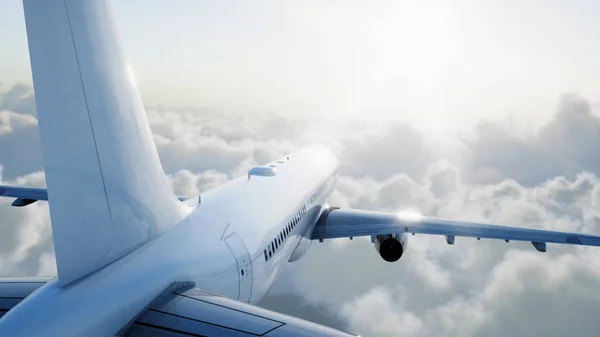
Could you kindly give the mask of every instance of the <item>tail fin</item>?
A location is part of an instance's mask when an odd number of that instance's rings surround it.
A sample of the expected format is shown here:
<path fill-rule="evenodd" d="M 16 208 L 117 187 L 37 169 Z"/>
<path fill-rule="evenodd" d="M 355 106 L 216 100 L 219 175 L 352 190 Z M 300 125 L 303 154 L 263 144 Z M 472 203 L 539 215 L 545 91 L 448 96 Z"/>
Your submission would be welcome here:
<path fill-rule="evenodd" d="M 104 0 L 24 0 L 24 6 L 29 47 L 45 170 L 59 280 L 61 285 L 67 284 L 120 258 L 179 222 L 190 211 L 176 197 L 166 183 L 144 109 L 130 69 L 125 59 L 113 17 L 110 3 Z"/>

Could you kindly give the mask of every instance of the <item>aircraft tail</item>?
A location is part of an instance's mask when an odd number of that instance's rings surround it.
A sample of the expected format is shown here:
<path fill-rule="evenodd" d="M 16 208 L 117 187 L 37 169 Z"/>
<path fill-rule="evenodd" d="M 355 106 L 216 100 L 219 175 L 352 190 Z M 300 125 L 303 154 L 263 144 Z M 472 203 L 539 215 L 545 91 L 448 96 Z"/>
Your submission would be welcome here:
<path fill-rule="evenodd" d="M 109 2 L 102 0 L 23 0 L 39 125 L 59 280 L 61 285 L 65 285 L 122 257 L 175 225 L 189 213 L 189 209 L 178 200 L 167 185 L 139 93 L 122 49 Z"/>

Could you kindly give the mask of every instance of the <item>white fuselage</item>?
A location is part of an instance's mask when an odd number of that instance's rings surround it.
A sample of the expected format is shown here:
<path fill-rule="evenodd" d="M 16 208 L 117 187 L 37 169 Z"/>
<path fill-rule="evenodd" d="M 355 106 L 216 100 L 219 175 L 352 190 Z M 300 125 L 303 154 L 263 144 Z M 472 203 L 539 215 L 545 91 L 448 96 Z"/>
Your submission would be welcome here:
<path fill-rule="evenodd" d="M 337 159 L 329 149 L 319 146 L 311 146 L 267 164 L 275 166 L 276 174 L 272 176 L 256 176 L 242 177 L 202 194 L 201 201 L 185 219 L 162 235 L 113 263 L 64 287 L 55 280 L 40 288 L 3 318 L 6 330 L 12 325 L 23 335 L 99 336 L 114 335 L 174 281 L 193 281 L 198 288 L 244 302 L 257 303 L 269 289 L 283 265 L 294 254 L 295 261 L 308 247 L 312 230 L 335 186 L 337 175 Z M 28 324 L 19 324 L 17 317 L 27 320 Z"/>

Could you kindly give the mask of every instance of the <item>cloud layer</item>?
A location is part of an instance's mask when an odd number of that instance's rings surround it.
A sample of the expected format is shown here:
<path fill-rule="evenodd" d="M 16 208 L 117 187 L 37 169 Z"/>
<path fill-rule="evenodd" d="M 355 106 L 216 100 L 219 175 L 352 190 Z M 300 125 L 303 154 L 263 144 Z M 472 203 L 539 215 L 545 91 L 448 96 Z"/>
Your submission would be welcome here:
<path fill-rule="evenodd" d="M 583 98 L 569 95 L 562 98 L 555 116 L 537 131 L 517 133 L 511 123 L 482 123 L 469 135 L 451 139 L 461 145 L 450 151 L 448 145 L 405 123 L 381 126 L 288 117 L 264 112 L 236 115 L 214 109 L 149 107 L 148 114 L 168 180 L 176 194 L 190 195 L 215 187 L 244 172 L 251 165 L 267 161 L 311 143 L 321 143 L 329 146 L 339 155 L 341 178 L 330 203 L 338 206 L 384 210 L 417 209 L 428 215 L 512 224 L 552 229 L 600 233 L 600 162 L 591 145 L 600 142 L 600 121 Z M 594 315 L 600 307 L 600 263 L 597 249 L 550 246 L 547 254 L 537 253 L 530 244 L 458 239 L 454 246 L 447 246 L 442 237 L 410 236 L 409 249 L 399 262 L 390 264 L 380 258 L 367 237 L 314 243 L 304 258 L 287 266 L 263 303 L 266 307 L 367 336 L 480 336 L 533 335 L 562 336 L 575 331 L 578 336 L 596 336 L 600 325 Z M 18 86 L 0 94 L 0 184 L 44 186 L 42 164 L 31 88 Z M 39 203 L 20 209 L 10 207 L 11 200 L 0 200 L 0 275 L 54 274 L 55 270 L 47 204 Z"/>

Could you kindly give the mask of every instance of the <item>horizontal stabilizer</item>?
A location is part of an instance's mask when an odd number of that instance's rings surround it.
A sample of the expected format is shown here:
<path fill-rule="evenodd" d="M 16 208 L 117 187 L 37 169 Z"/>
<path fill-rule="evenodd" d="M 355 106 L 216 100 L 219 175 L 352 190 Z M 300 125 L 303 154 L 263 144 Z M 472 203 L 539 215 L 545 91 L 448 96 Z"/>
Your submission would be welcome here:
<path fill-rule="evenodd" d="M 37 201 L 43 200 L 44 201 L 48 200 L 48 194 L 46 189 L 42 188 L 23 187 L 17 186 L 10 186 L 0 185 L 0 197 L 12 197 L 17 198 L 12 205 L 18 207 L 26 206 Z M 187 201 L 193 198 L 199 202 L 199 195 L 197 198 L 186 196 L 177 196 L 177 199 L 181 201 Z M 72 197 L 77 198 L 78 194 Z"/>

